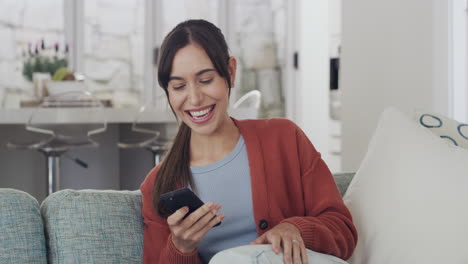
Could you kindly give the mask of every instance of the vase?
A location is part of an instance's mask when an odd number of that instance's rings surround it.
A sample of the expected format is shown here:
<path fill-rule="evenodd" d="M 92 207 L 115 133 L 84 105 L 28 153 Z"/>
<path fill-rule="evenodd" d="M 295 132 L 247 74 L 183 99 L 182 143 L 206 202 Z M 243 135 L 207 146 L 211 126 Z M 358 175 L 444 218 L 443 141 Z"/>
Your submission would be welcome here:
<path fill-rule="evenodd" d="M 40 99 L 48 95 L 47 90 L 47 82 L 52 79 L 50 73 L 36 72 L 34 72 L 32 78 L 33 76 L 34 92 L 34 96 L 39 99 Z"/>

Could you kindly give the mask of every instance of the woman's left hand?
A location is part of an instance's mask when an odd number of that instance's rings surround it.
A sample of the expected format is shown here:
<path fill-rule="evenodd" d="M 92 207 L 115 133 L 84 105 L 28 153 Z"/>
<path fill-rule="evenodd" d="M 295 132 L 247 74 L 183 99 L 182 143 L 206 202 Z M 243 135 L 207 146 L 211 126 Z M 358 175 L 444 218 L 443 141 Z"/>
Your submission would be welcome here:
<path fill-rule="evenodd" d="M 289 264 L 297 264 L 301 263 L 304 264 L 308 264 L 306 248 L 303 240 L 301 236 L 300 232 L 297 227 L 292 224 L 288 223 L 280 223 L 273 228 L 262 235 L 250 244 L 272 244 L 273 249 L 276 254 L 280 254 L 280 249 L 282 246 L 284 258 L 284 263 Z"/>

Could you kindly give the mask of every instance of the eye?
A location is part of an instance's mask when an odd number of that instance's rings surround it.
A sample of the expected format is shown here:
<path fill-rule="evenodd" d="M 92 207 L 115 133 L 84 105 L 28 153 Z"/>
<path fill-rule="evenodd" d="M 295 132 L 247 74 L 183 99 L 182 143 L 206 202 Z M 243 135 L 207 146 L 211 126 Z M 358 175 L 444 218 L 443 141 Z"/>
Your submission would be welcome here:
<path fill-rule="evenodd" d="M 184 88 L 185 86 L 185 84 L 181 84 L 183 85 L 174 85 L 173 88 L 175 90 L 179 90 Z"/>
<path fill-rule="evenodd" d="M 209 79 L 200 80 L 200 83 L 204 84 L 208 84 L 212 82 L 213 78 Z"/>

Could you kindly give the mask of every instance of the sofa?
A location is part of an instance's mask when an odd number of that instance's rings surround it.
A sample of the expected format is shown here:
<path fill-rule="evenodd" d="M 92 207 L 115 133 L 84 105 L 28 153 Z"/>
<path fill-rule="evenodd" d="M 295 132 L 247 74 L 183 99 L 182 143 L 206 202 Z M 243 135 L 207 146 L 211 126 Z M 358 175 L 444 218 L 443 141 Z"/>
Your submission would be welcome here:
<path fill-rule="evenodd" d="M 335 174 L 334 179 L 345 203 L 351 212 L 359 237 L 353 256 L 347 261 L 351 264 L 377 264 L 387 263 L 410 264 L 419 263 L 432 264 L 447 263 L 468 264 L 468 211 L 466 207 L 468 200 L 468 124 L 460 123 L 435 113 L 421 112 L 406 114 L 390 107 L 383 113 L 368 147 L 367 152 L 356 173 Z M 37 201 L 27 193 L 11 189 L 0 189 L 0 263 L 141 263 L 143 244 L 143 222 L 141 216 L 141 195 L 139 191 L 62 190 L 51 195 L 39 205 Z"/>
<path fill-rule="evenodd" d="M 48 197 L 39 205 L 36 199 L 23 191 L 12 189 L 0 189 L 0 263 L 21 263 L 25 264 L 36 263 L 141 263 L 143 246 L 143 221 L 141 215 L 141 195 L 140 191 L 88 190 L 64 190 L 54 193 Z M 341 173 L 333 175 L 342 196 L 353 177 L 354 173 Z"/>

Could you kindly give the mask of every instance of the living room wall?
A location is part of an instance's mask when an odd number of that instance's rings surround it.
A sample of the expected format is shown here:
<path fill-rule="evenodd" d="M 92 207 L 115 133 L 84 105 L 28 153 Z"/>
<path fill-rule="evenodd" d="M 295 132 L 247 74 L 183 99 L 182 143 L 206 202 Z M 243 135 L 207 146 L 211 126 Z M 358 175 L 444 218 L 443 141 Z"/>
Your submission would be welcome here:
<path fill-rule="evenodd" d="M 380 115 L 387 106 L 394 106 L 404 111 L 409 111 L 419 108 L 448 115 L 450 111 L 449 46 L 449 26 L 448 9 L 450 1 L 442 0 L 345 0 L 343 4 L 343 43 L 341 72 L 342 98 L 343 140 L 342 147 L 344 171 L 357 171 Z"/>

